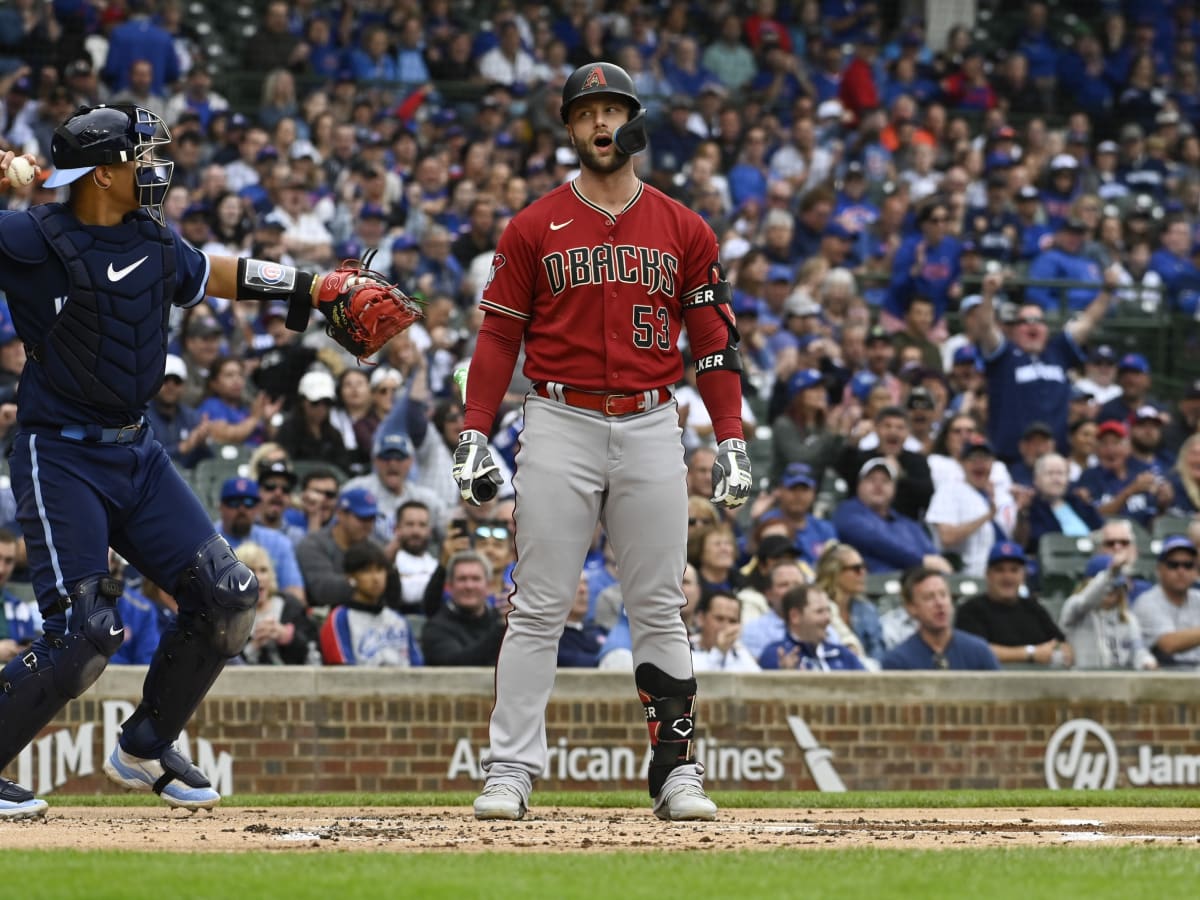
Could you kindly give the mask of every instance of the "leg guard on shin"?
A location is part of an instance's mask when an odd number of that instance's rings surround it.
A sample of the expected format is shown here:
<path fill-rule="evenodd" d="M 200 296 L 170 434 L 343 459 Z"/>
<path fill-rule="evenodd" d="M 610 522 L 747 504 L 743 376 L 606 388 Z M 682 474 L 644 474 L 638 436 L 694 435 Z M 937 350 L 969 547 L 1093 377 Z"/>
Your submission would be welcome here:
<path fill-rule="evenodd" d="M 79 583 L 63 605 L 70 610 L 67 633 L 41 636 L 26 653 L 12 660 L 0 674 L 0 767 L 4 766 L 31 741 L 68 701 L 79 696 L 97 680 L 111 657 L 121 647 L 125 632 L 115 604 L 122 591 L 121 582 L 105 576 L 88 578 Z"/>
<path fill-rule="evenodd" d="M 259 584 L 252 571 L 239 560 L 224 539 L 216 534 L 197 549 L 193 564 L 184 572 L 174 592 L 181 611 L 175 624 L 163 634 L 145 680 L 142 701 L 124 726 L 120 745 L 131 754 L 148 759 L 159 759 L 186 724 L 228 660 L 242 650 L 253 626 Z"/>
<path fill-rule="evenodd" d="M 652 750 L 649 772 L 649 794 L 653 798 L 658 796 L 669 773 L 678 766 L 694 763 L 693 741 L 694 729 L 694 708 L 697 685 L 695 678 L 682 680 L 671 677 L 652 664 L 643 662 L 636 668 L 635 681 L 645 712 Z"/>

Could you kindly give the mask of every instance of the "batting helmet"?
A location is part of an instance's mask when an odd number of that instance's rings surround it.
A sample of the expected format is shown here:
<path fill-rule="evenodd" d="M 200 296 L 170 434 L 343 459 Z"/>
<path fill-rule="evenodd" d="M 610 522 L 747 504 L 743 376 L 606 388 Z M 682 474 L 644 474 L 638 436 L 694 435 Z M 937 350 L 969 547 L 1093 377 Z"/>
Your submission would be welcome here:
<path fill-rule="evenodd" d="M 138 106 L 123 105 L 82 107 L 54 131 L 51 146 L 51 154 L 55 169 L 44 185 L 50 189 L 70 184 L 102 165 L 112 165 L 131 161 L 137 163 L 135 178 L 138 203 L 162 224 L 161 206 L 170 185 L 174 162 L 154 157 L 154 148 L 171 143 L 170 134 L 163 120 L 153 112 Z"/>
<path fill-rule="evenodd" d="M 628 121 L 614 132 L 613 139 L 618 149 L 624 153 L 631 155 L 645 149 L 647 141 L 645 126 L 645 111 L 637 95 L 632 79 L 624 69 L 612 63 L 601 62 L 586 64 L 576 69 L 564 83 L 560 111 L 561 120 L 566 123 L 569 108 L 572 102 L 581 97 L 593 94 L 614 94 L 623 98 L 630 104 L 630 116 Z"/>

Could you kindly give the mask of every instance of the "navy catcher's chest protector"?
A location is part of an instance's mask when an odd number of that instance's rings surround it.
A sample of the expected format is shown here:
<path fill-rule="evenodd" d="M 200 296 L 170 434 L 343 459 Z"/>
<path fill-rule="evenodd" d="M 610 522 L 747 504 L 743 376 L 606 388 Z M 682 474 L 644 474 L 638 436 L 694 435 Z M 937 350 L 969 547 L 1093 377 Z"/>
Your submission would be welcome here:
<path fill-rule="evenodd" d="M 67 271 L 71 286 L 68 298 L 42 344 L 29 347 L 30 356 L 44 368 L 53 387 L 68 397 L 106 410 L 140 410 L 158 392 L 165 365 L 168 317 L 176 286 L 176 258 L 173 234 L 141 213 L 121 225 L 110 228 L 84 228 L 62 204 L 46 204 L 29 211 Z"/>

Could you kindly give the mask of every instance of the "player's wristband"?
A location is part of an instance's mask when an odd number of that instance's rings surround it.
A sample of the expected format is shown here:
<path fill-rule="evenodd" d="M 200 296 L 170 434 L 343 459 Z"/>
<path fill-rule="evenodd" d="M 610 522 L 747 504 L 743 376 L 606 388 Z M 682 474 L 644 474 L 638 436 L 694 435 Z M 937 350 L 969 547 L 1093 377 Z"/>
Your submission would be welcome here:
<path fill-rule="evenodd" d="M 307 327 L 312 306 L 312 291 L 315 276 L 290 266 L 270 261 L 243 258 L 239 258 L 237 270 L 237 300 L 285 300 L 288 304 L 288 312 L 285 323 L 291 331 L 304 331 Z"/>

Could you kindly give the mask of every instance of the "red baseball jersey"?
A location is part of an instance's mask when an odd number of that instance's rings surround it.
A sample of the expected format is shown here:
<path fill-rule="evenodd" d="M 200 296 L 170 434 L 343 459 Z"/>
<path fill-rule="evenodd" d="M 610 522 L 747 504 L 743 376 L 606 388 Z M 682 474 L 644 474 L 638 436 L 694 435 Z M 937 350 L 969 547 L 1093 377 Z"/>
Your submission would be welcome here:
<path fill-rule="evenodd" d="M 625 209 L 615 217 L 586 199 L 572 182 L 555 189 L 514 217 L 501 236 L 481 302 L 482 309 L 523 321 L 526 358 L 523 373 L 533 381 L 552 381 L 588 391 L 634 392 L 672 385 L 682 377 L 682 358 L 676 347 L 683 318 L 683 298 L 709 284 L 709 272 L 719 256 L 714 233 L 697 214 L 652 187 L 641 184 Z M 689 309 L 686 316 L 690 341 L 698 354 L 725 346 L 727 331 L 715 307 Z"/>

